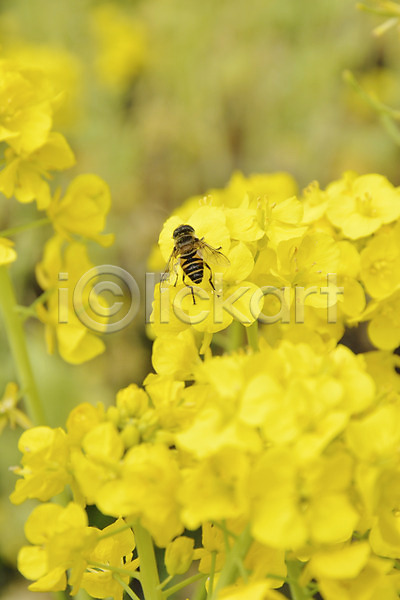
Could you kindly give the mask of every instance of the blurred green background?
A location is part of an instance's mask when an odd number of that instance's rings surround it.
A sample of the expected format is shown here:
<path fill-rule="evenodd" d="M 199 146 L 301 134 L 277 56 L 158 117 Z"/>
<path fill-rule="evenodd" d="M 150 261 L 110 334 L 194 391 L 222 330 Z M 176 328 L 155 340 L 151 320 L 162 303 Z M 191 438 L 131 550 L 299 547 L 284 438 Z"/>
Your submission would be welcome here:
<path fill-rule="evenodd" d="M 350 69 L 364 88 L 390 106 L 398 107 L 400 94 L 398 29 L 394 29 L 381 38 L 371 35 L 380 18 L 358 11 L 353 0 L 338 0 L 334 2 L 254 0 L 250 3 L 208 0 L 196 3 L 179 0 L 156 0 L 100 2 L 85 0 L 1 0 L 0 5 L 0 44 L 3 58 L 18 57 L 49 71 L 64 99 L 55 118 L 55 129 L 64 133 L 76 153 L 77 165 L 71 171 L 55 176 L 54 185 L 65 187 L 75 174 L 93 172 L 105 179 L 111 187 L 113 203 L 108 230 L 116 233 L 115 245 L 108 249 L 90 248 L 93 263 L 120 265 L 134 276 L 142 292 L 141 310 L 129 329 L 107 336 L 105 354 L 82 366 L 65 365 L 59 357 L 46 355 L 42 324 L 28 321 L 27 330 L 30 353 L 50 424 L 62 426 L 70 409 L 81 401 L 112 403 L 117 390 L 132 382 L 140 383 L 150 369 L 151 342 L 146 337 L 144 318 L 144 277 L 147 259 L 164 221 L 187 197 L 205 192 L 210 188 L 223 187 L 236 169 L 247 175 L 259 172 L 289 171 L 303 187 L 316 178 L 324 186 L 347 170 L 384 173 L 394 184 L 400 185 L 399 149 L 381 126 L 377 115 L 342 78 L 343 70 Z M 27 584 L 15 572 L 16 552 L 24 542 L 23 521 L 33 506 L 12 507 L 7 499 L 16 478 L 7 468 L 20 460 L 16 446 L 20 431 L 5 431 L 0 439 L 0 597 L 23 597 Z M 40 292 L 33 272 L 51 230 L 34 230 L 15 237 L 19 258 L 11 269 L 21 304 L 30 304 Z M 3 197 L 0 204 L 0 230 L 38 217 L 34 206 L 24 206 Z M 0 328 L 1 389 L 16 376 L 2 327 Z"/>

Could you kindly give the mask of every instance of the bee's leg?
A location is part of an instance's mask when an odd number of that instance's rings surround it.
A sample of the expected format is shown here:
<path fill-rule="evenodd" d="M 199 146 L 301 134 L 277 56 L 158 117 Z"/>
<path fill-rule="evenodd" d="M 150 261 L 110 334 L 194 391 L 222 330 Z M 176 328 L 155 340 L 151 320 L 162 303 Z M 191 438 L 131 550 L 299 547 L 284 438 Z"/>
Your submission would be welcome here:
<path fill-rule="evenodd" d="M 176 287 L 178 279 L 178 275 L 179 276 L 177 272 L 175 281 L 174 286 L 175 287 Z"/>
<path fill-rule="evenodd" d="M 194 287 L 190 285 L 185 282 L 185 275 L 183 272 L 182 280 L 185 285 L 191 289 L 192 299 L 193 297 L 193 302 L 194 306 L 196 303 L 193 288 Z"/>
<path fill-rule="evenodd" d="M 212 270 L 210 266 L 204 261 L 204 265 L 209 269 L 210 273 L 209 282 L 214 291 L 215 293 L 216 291 L 216 289 L 212 280 Z M 218 294 L 217 295 L 218 297 Z"/>

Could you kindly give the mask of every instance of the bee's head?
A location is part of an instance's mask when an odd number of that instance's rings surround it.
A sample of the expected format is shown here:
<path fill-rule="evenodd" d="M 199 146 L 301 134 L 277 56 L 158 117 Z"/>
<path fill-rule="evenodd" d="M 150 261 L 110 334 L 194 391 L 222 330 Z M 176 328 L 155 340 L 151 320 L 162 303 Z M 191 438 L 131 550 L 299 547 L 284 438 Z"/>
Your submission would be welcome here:
<path fill-rule="evenodd" d="M 187 235 L 192 236 L 194 233 L 194 229 L 192 226 L 188 225 L 181 225 L 175 229 L 173 233 L 173 239 L 176 240 L 184 235 Z"/>

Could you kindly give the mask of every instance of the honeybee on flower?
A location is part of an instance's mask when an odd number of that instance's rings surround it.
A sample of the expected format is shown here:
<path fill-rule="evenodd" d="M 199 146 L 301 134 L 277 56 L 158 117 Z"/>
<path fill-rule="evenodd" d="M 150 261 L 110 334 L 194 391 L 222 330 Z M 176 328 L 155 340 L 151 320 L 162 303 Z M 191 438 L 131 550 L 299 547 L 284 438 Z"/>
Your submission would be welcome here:
<path fill-rule="evenodd" d="M 230 263 L 229 259 L 220 251 L 220 248 L 215 248 L 206 243 L 203 238 L 198 238 L 195 234 L 194 228 L 191 225 L 183 224 L 173 230 L 173 239 L 175 244 L 162 277 L 164 283 L 169 274 L 176 273 L 176 277 L 174 285 L 176 285 L 178 278 L 176 271 L 178 263 L 181 266 L 183 273 L 182 279 L 184 284 L 191 289 L 193 304 L 196 304 L 193 287 L 185 282 L 185 275 L 195 284 L 200 284 L 204 277 L 204 269 L 206 266 L 209 271 L 209 282 L 214 292 L 216 291 L 212 278 L 212 269 L 207 261 L 213 262 L 221 266 L 229 267 Z"/>

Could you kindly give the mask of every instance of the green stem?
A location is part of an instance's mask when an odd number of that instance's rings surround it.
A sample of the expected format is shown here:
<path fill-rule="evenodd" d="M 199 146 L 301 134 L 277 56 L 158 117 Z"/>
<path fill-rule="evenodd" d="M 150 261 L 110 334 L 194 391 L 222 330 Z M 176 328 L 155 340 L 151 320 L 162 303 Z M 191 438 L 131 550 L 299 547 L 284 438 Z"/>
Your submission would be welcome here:
<path fill-rule="evenodd" d="M 241 347 L 242 347 L 243 337 L 243 328 L 241 323 L 237 320 L 233 320 L 228 330 L 228 339 L 229 341 L 227 349 L 229 351 L 234 351 Z"/>
<path fill-rule="evenodd" d="M 36 308 L 40 305 L 43 305 L 54 292 L 54 288 L 52 287 L 43 292 L 39 297 L 35 299 L 29 307 L 25 306 L 17 305 L 16 310 L 20 316 L 22 322 L 29 318 L 34 318 L 38 319 L 38 316 Z"/>
<path fill-rule="evenodd" d="M 240 535 L 226 557 L 225 563 L 220 573 L 217 584 L 213 592 L 212 600 L 216 600 L 218 596 L 218 592 L 235 581 L 238 571 L 238 565 L 245 557 L 251 545 L 252 540 L 250 532 L 250 526 L 248 525 Z"/>
<path fill-rule="evenodd" d="M 146 600 L 163 600 L 163 592 L 159 589 L 160 583 L 157 565 L 152 538 L 147 530 L 137 521 L 133 527 L 137 550 L 140 563 L 140 574 L 143 593 Z"/>
<path fill-rule="evenodd" d="M 215 572 L 217 553 L 216 551 L 212 551 L 211 554 L 211 561 L 209 579 L 208 591 L 207 596 L 207 600 L 211 599 L 213 594 L 214 586 L 214 582 Z"/>
<path fill-rule="evenodd" d="M 258 323 L 259 322 L 255 321 L 250 326 L 246 328 L 246 331 L 248 343 L 252 350 L 256 352 L 258 351 Z"/>
<path fill-rule="evenodd" d="M 206 576 L 203 576 L 203 579 L 200 585 L 197 586 L 194 593 L 192 597 L 192 600 L 206 600 L 207 593 L 205 584 L 206 580 Z"/>
<path fill-rule="evenodd" d="M 352 72 L 346 69 L 343 73 L 343 77 L 345 81 L 351 85 L 354 89 L 372 109 L 376 112 L 380 114 L 384 114 L 388 115 L 394 119 L 400 119 L 400 111 L 390 108 L 392 107 L 387 106 L 375 98 L 369 95 L 362 87 L 358 82 Z"/>
<path fill-rule="evenodd" d="M 303 568 L 303 564 L 299 561 L 295 560 L 287 560 L 286 562 L 288 574 L 287 580 L 290 588 L 292 600 L 309 600 L 309 595 L 307 592 L 307 590 L 300 586 L 298 580 L 300 575 Z"/>
<path fill-rule="evenodd" d="M 230 351 L 231 349 L 231 343 L 228 336 L 222 333 L 215 333 L 213 336 L 213 345 L 216 345 L 220 347 L 224 350 L 226 351 Z"/>
<path fill-rule="evenodd" d="M 205 582 L 206 576 L 202 573 L 198 573 L 194 575 L 165 590 L 164 595 L 165 598 L 167 598 L 171 595 L 179 591 L 185 587 L 200 580 L 204 580 Z"/>
<path fill-rule="evenodd" d="M 381 114 L 380 117 L 381 122 L 388 133 L 394 142 L 398 145 L 400 145 L 400 132 L 395 122 L 391 119 L 389 115 L 385 114 Z"/>
<path fill-rule="evenodd" d="M 141 580 L 139 572 L 135 571 L 131 571 L 127 569 L 113 566 L 98 562 L 90 561 L 88 566 L 94 567 L 100 569 L 104 571 L 111 571 L 114 575 L 114 573 L 122 575 L 128 575 L 132 578 L 136 579 L 139 581 Z"/>
<path fill-rule="evenodd" d="M 124 582 L 117 574 L 113 573 L 113 577 L 121 586 L 132 600 L 140 600 L 139 598 L 133 591 L 129 586 L 129 585 Z"/>
<path fill-rule="evenodd" d="M 0 309 L 2 313 L 9 342 L 17 370 L 19 374 L 20 383 L 25 399 L 28 413 L 32 421 L 37 425 L 46 423 L 43 409 L 37 389 L 27 349 L 24 330 L 16 309 L 17 304 L 14 290 L 7 266 L 0 266 Z"/>
<path fill-rule="evenodd" d="M 46 217 L 38 220 L 34 221 L 18 226 L 1 231 L 0 232 L 0 237 L 10 237 L 21 232 L 39 227 L 49 224 L 51 222 L 49 218 Z"/>
<path fill-rule="evenodd" d="M 163 589 L 173 578 L 173 575 L 168 575 L 160 584 L 159 589 Z"/>
<path fill-rule="evenodd" d="M 382 8 L 370 6 L 366 5 L 362 3 L 357 3 L 356 6 L 357 9 L 374 14 L 385 17 L 392 17 L 397 19 L 400 15 L 397 6 L 393 4 L 392 10 L 389 8 Z"/>

